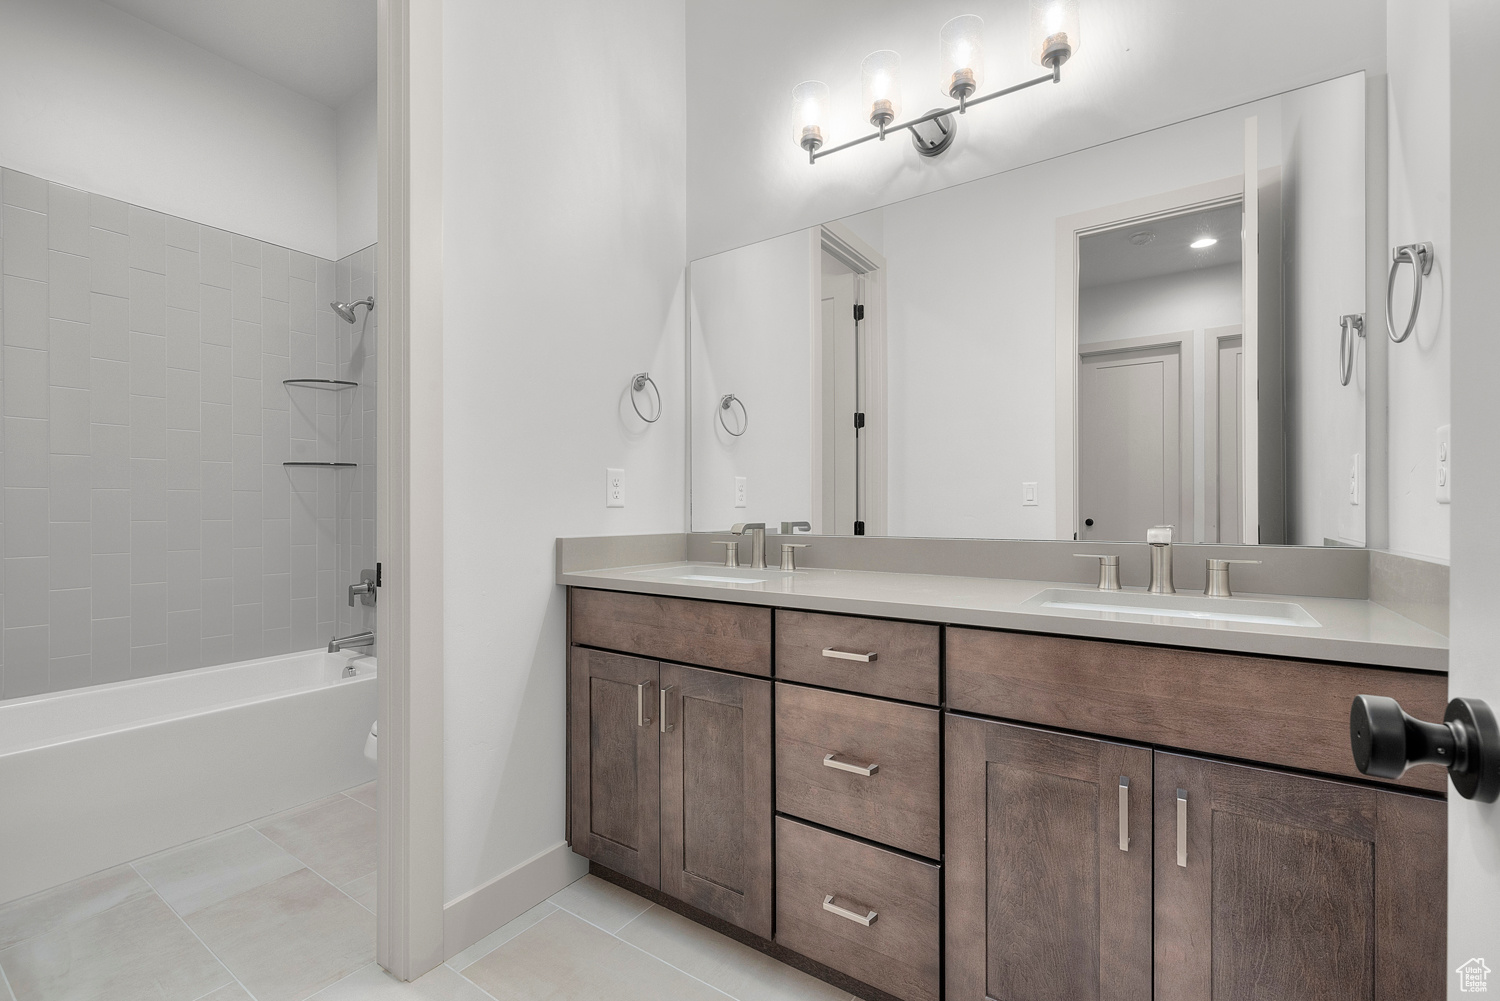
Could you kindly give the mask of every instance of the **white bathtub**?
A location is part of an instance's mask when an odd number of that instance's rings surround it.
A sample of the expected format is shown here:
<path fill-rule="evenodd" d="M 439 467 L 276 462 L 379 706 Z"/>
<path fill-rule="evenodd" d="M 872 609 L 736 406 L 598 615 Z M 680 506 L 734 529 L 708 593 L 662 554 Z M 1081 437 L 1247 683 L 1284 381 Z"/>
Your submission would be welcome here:
<path fill-rule="evenodd" d="M 0 702 L 0 903 L 374 780 L 374 767 L 362 753 L 376 710 L 375 658 L 318 650 Z M 356 676 L 341 676 L 350 663 Z"/>

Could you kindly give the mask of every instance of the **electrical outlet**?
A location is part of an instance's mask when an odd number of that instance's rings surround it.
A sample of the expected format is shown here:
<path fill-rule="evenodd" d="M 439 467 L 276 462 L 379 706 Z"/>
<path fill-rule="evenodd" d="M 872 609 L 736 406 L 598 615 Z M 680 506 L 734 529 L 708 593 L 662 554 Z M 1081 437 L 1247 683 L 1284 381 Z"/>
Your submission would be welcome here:
<path fill-rule="evenodd" d="M 1444 425 L 1436 430 L 1436 457 L 1437 461 L 1436 482 L 1436 501 L 1441 504 L 1451 504 L 1451 425 Z"/>
<path fill-rule="evenodd" d="M 742 509 L 746 507 L 746 477 L 740 476 L 734 477 L 734 508 Z"/>
<path fill-rule="evenodd" d="M 606 508 L 625 508 L 624 487 L 624 477 L 625 473 L 624 469 L 607 468 L 606 485 Z"/>
<path fill-rule="evenodd" d="M 1352 458 L 1348 484 L 1348 501 L 1351 506 L 1358 506 L 1360 502 L 1360 455 L 1356 452 Z"/>
<path fill-rule="evenodd" d="M 1022 482 L 1022 506 L 1038 506 L 1038 484 L 1035 482 Z"/>

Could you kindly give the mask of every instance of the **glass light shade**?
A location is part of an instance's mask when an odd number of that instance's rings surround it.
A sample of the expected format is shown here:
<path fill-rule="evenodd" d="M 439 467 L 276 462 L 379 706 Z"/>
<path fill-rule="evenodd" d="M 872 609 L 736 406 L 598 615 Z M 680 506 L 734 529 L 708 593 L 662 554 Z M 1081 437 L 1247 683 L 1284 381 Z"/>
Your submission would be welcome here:
<path fill-rule="evenodd" d="M 794 88 L 792 98 L 792 119 L 794 144 L 810 153 L 815 151 L 826 142 L 825 132 L 830 104 L 830 94 L 828 86 L 820 81 L 806 81 Z"/>
<path fill-rule="evenodd" d="M 878 50 L 867 55 L 861 64 L 862 100 L 871 124 L 879 128 L 887 127 L 901 116 L 900 75 L 900 56 L 893 50 Z"/>
<path fill-rule="evenodd" d="M 1030 48 L 1033 61 L 1049 68 L 1066 62 L 1080 47 L 1078 0 L 1030 0 Z"/>
<path fill-rule="evenodd" d="M 941 93 L 946 97 L 957 99 L 969 97 L 978 92 L 983 83 L 983 19 L 976 15 L 962 15 L 949 20 L 940 30 L 940 51 L 942 60 Z"/>

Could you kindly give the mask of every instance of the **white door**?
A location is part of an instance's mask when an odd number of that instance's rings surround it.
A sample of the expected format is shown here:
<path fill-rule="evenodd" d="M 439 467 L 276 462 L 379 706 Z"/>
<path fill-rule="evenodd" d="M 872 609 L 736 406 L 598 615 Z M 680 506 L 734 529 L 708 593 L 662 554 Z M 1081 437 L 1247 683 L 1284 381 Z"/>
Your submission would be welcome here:
<path fill-rule="evenodd" d="M 1224 544 L 1240 544 L 1242 540 L 1240 473 L 1244 462 L 1244 448 L 1241 419 L 1243 405 L 1241 390 L 1245 382 L 1243 345 L 1240 337 L 1228 337 L 1219 339 L 1215 375 L 1218 393 L 1215 419 L 1216 423 L 1217 456 L 1216 461 L 1217 481 L 1216 498 L 1210 498 L 1210 503 L 1216 504 L 1219 530 L 1217 541 Z"/>
<path fill-rule="evenodd" d="M 857 445 L 854 417 L 857 407 L 856 325 L 854 320 L 855 286 L 854 273 L 830 274 L 825 266 L 822 285 L 822 426 L 823 430 L 822 505 L 822 531 L 829 534 L 853 535 L 856 516 Z"/>
<path fill-rule="evenodd" d="M 1178 346 L 1174 345 L 1081 355 L 1079 373 L 1079 511 L 1078 540 L 1143 541 L 1150 526 L 1181 523 L 1181 358 Z"/>
<path fill-rule="evenodd" d="M 1242 273 L 1243 356 L 1241 369 L 1240 414 L 1241 439 L 1240 458 L 1240 537 L 1237 541 L 1257 542 L 1259 535 L 1259 477 L 1258 472 L 1259 438 L 1258 389 L 1259 354 L 1258 320 L 1259 314 L 1259 198 L 1258 117 L 1252 116 L 1245 120 Z"/>

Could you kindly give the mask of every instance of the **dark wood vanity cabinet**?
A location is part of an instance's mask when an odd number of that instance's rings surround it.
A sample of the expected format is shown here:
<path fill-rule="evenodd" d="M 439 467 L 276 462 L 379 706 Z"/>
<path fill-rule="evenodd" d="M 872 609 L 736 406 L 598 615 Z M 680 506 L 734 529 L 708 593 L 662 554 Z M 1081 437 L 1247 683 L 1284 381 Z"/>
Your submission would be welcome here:
<path fill-rule="evenodd" d="M 771 682 L 575 646 L 570 653 L 569 737 L 570 835 L 574 852 L 765 938 L 772 934 Z"/>

